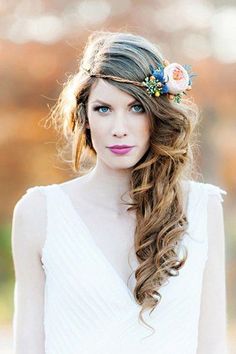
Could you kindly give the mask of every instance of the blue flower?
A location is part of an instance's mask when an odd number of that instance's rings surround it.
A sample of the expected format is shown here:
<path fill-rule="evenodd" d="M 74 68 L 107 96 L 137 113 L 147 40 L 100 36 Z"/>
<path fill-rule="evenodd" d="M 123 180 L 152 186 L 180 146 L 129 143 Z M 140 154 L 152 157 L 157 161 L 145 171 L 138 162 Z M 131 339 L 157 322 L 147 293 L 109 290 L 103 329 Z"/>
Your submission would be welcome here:
<path fill-rule="evenodd" d="M 162 87 L 161 92 L 162 93 L 168 93 L 168 87 L 165 83 Z"/>
<path fill-rule="evenodd" d="M 158 67 L 156 68 L 158 69 L 153 70 L 155 69 L 151 66 L 151 74 L 159 81 L 164 84 L 165 82 L 164 73 L 164 69 L 162 65 L 160 63 Z"/>

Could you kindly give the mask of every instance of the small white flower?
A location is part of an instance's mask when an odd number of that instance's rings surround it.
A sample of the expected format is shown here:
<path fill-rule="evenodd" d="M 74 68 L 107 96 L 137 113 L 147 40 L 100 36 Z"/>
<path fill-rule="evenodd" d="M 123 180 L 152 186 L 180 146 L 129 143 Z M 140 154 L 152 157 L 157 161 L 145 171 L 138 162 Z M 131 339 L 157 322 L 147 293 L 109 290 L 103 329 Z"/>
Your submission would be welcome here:
<path fill-rule="evenodd" d="M 188 88 L 189 84 L 189 79 L 190 81 L 189 75 L 186 69 L 181 65 L 177 63 L 171 63 L 164 68 L 164 76 L 167 83 L 166 84 L 168 88 L 170 94 L 171 94 L 175 95 L 183 92 Z"/>

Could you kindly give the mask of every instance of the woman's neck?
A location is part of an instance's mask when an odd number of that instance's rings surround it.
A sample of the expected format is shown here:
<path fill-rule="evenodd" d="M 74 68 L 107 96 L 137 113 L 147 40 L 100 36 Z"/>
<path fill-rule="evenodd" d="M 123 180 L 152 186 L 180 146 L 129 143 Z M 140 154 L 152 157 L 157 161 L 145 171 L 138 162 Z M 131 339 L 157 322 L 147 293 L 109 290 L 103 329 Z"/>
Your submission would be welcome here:
<path fill-rule="evenodd" d="M 103 206 L 113 210 L 118 214 L 122 214 L 127 211 L 128 206 L 124 205 L 120 197 L 126 202 L 127 201 L 131 202 L 128 192 L 130 188 L 129 182 L 130 178 L 130 170 L 126 169 L 113 169 L 99 161 L 97 163 L 91 172 L 90 172 L 85 176 L 86 180 L 86 185 L 89 189 L 90 195 L 92 195 L 94 200 L 97 201 L 99 200 Z M 121 195 L 125 192 L 124 196 Z"/>

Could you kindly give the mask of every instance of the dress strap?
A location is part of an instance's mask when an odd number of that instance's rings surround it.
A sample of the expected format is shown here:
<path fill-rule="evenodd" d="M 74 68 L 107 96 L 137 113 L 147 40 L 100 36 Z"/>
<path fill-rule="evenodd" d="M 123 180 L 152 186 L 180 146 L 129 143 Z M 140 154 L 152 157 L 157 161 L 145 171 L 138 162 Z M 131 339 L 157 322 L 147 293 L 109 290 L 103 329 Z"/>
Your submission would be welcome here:
<path fill-rule="evenodd" d="M 198 242 L 202 243 L 203 242 L 207 242 L 207 208 L 209 195 L 213 194 L 218 196 L 220 201 L 223 201 L 221 194 L 227 194 L 227 192 L 218 186 L 213 184 L 207 183 L 191 180 L 191 190 L 189 203 L 190 203 L 188 211 L 188 215 L 189 223 L 188 233 L 191 239 Z"/>
<path fill-rule="evenodd" d="M 224 190 L 219 187 L 219 186 L 207 183 L 205 183 L 207 189 L 208 195 L 216 195 L 218 196 L 220 201 L 223 202 L 224 200 L 222 196 L 222 194 L 227 195 L 227 191 Z"/>
<path fill-rule="evenodd" d="M 42 255 L 41 260 L 43 268 L 46 269 L 45 266 L 47 262 L 48 257 L 47 256 L 48 253 L 52 252 L 51 242 L 54 246 L 55 241 L 59 242 L 61 226 L 63 225 L 63 217 L 65 214 L 65 209 L 63 210 L 64 201 L 63 203 L 61 194 L 58 193 L 58 189 L 56 184 L 50 184 L 48 185 L 44 185 L 29 187 L 26 191 L 25 195 L 33 192 L 37 190 L 41 192 L 45 196 L 46 220 L 46 228 L 45 226 L 46 231 L 45 240 L 42 249 Z"/>
<path fill-rule="evenodd" d="M 57 191 L 56 184 L 51 184 L 47 185 L 38 185 L 31 187 L 29 187 L 26 191 L 27 194 L 32 192 L 36 190 L 38 190 L 45 195 L 47 203 L 47 207 L 49 207 L 49 204 L 53 203 L 54 204 L 61 200 L 59 198 Z M 59 204 L 58 207 L 60 206 Z"/>
<path fill-rule="evenodd" d="M 33 186 L 26 189 L 26 193 L 30 193 L 35 190 L 40 190 L 45 186 L 41 186 L 35 185 L 37 186 Z"/>

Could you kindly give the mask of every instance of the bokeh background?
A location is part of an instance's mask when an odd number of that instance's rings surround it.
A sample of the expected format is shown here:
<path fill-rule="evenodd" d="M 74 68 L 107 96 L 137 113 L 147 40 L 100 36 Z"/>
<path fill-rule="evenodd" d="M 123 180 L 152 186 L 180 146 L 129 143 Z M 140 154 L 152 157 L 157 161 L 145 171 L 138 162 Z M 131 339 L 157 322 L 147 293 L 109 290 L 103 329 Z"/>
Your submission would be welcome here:
<path fill-rule="evenodd" d="M 191 94 L 201 110 L 202 119 L 200 130 L 198 165 L 204 181 L 218 185 L 227 192 L 223 202 L 225 220 L 228 324 L 228 332 L 230 353 L 236 353 L 236 202 L 236 74 L 236 4 L 234 0 L 175 0 L 76 0 L 14 0 L 1 0 L 0 5 L 0 74 L 1 78 L 0 91 L 0 193 L 1 197 L 0 212 L 0 352 L 4 354 L 12 353 L 12 329 L 14 272 L 11 251 L 11 226 L 13 209 L 16 202 L 30 186 L 58 183 L 76 176 L 72 170 L 58 158 L 56 144 L 57 138 L 54 130 L 42 124 L 68 76 L 76 72 L 81 52 L 88 36 L 93 30 L 125 31 L 143 35 L 157 43 L 168 60 L 192 65 L 192 71 L 197 73 Z"/>

